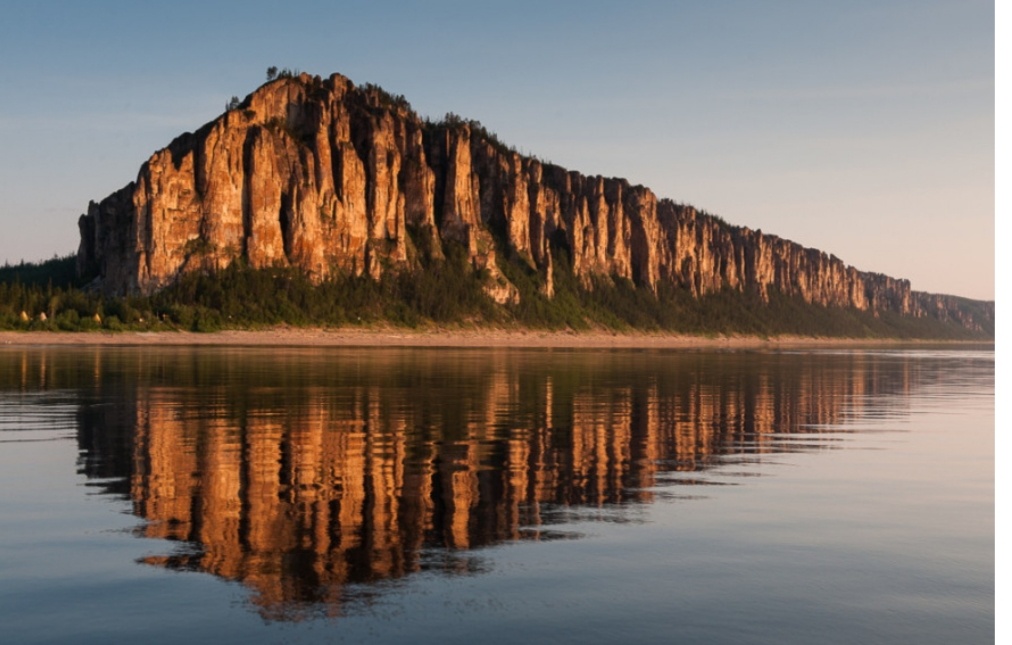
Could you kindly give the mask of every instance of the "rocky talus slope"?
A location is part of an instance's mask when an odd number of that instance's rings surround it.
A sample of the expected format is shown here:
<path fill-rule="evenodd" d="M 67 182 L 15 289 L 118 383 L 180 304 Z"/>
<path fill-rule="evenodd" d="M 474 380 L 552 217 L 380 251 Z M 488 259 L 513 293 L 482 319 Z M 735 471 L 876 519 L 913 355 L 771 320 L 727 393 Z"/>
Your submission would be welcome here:
<path fill-rule="evenodd" d="M 757 230 L 728 225 L 721 219 L 656 196 L 650 189 L 619 179 L 584 175 L 516 153 L 476 123 L 453 118 L 435 124 L 418 118 L 405 101 L 374 86 L 357 86 L 339 74 L 323 79 L 303 74 L 266 83 L 239 105 L 194 133 L 183 134 L 143 164 L 136 181 L 90 207 L 80 219 L 79 271 L 110 294 L 151 293 L 172 283 L 185 272 L 225 267 L 241 257 L 250 267 L 295 266 L 319 282 L 335 275 L 368 275 L 374 278 L 415 266 L 419 257 L 439 260 L 453 243 L 463 248 L 475 268 L 488 273 L 487 293 L 499 303 L 516 302 L 519 292 L 500 271 L 497 256 L 505 254 L 538 272 L 545 295 L 553 293 L 553 249 L 565 249 L 575 275 L 589 288 L 598 279 L 624 278 L 655 291 L 664 283 L 701 295 L 725 289 L 756 292 L 764 299 L 773 291 L 821 305 L 934 317 L 979 330 L 981 314 L 967 311 L 959 298 L 911 291 L 909 281 L 857 270 L 833 256 Z"/>

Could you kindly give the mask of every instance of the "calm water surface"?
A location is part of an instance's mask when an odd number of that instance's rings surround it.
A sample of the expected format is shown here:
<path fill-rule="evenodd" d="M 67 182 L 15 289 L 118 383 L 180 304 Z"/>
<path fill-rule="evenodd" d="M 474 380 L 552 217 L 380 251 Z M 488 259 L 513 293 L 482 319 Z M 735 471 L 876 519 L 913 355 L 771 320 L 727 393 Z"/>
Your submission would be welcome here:
<path fill-rule="evenodd" d="M 204 348 L 0 348 L 0 641 L 11 643 L 202 642 L 379 642 L 904 643 L 988 643 L 994 639 L 994 353 L 988 350 L 872 350 L 773 352 Z"/>

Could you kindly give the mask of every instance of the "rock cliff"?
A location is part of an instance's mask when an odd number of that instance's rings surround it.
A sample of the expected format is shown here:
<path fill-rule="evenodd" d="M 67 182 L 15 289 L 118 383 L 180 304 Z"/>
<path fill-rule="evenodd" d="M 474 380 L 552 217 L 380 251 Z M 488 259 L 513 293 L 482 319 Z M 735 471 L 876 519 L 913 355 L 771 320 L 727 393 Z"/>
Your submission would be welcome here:
<path fill-rule="evenodd" d="M 371 85 L 357 86 L 339 74 L 325 79 L 304 75 L 270 81 L 217 119 L 193 133 L 184 134 L 144 163 L 135 182 L 90 207 L 80 219 L 79 271 L 110 294 L 153 293 L 186 272 L 222 268 L 241 258 L 253 268 L 280 266 L 299 268 L 318 282 L 337 275 L 367 275 L 373 278 L 416 266 L 419 257 L 439 260 L 452 244 L 463 248 L 474 267 L 487 273 L 487 292 L 499 303 L 516 302 L 519 293 L 500 271 L 498 254 L 505 254 L 539 272 L 543 293 L 553 293 L 553 251 L 564 250 L 575 276 L 589 288 L 598 280 L 626 279 L 656 292 L 662 284 L 687 289 L 697 296 L 728 289 L 759 294 L 765 300 L 774 291 L 820 305 L 939 318 L 980 330 L 982 315 L 966 310 L 957 298 L 912 292 L 908 281 L 856 270 L 835 257 L 759 231 L 729 225 L 718 218 L 656 196 L 650 189 L 619 179 L 584 175 L 516 153 L 476 123 L 453 117 L 437 124 L 420 119 L 404 100 Z"/>

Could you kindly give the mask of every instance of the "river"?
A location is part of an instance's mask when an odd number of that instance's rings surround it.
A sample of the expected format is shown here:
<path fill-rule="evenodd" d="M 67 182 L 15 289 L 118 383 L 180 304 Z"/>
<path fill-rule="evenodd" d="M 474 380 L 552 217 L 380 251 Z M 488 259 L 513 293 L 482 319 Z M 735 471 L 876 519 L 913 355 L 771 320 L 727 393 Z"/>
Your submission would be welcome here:
<path fill-rule="evenodd" d="M 692 350 L 118 347 L 3 347 L 0 354 L 0 614 L 4 643 L 200 642 L 557 643 L 988 643 L 994 640 L 994 354 L 991 348 Z"/>

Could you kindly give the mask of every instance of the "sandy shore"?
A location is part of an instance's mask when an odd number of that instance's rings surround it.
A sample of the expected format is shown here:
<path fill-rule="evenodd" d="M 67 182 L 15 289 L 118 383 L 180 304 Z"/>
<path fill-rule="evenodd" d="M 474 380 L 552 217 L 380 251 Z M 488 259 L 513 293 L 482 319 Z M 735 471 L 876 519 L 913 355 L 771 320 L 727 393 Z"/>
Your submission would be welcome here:
<path fill-rule="evenodd" d="M 330 329 L 283 328 L 270 330 L 244 331 L 225 331 L 214 333 L 166 332 L 18 332 L 0 331 L 0 345 L 12 346 L 95 345 L 124 346 L 274 346 L 297 347 L 430 347 L 603 348 L 725 348 L 733 349 L 805 347 L 909 345 L 939 344 L 938 342 L 797 337 L 764 338 L 739 336 L 723 337 L 707 337 L 649 333 L 574 332 L 529 330 L 458 330 L 359 329 L 355 328 Z"/>

